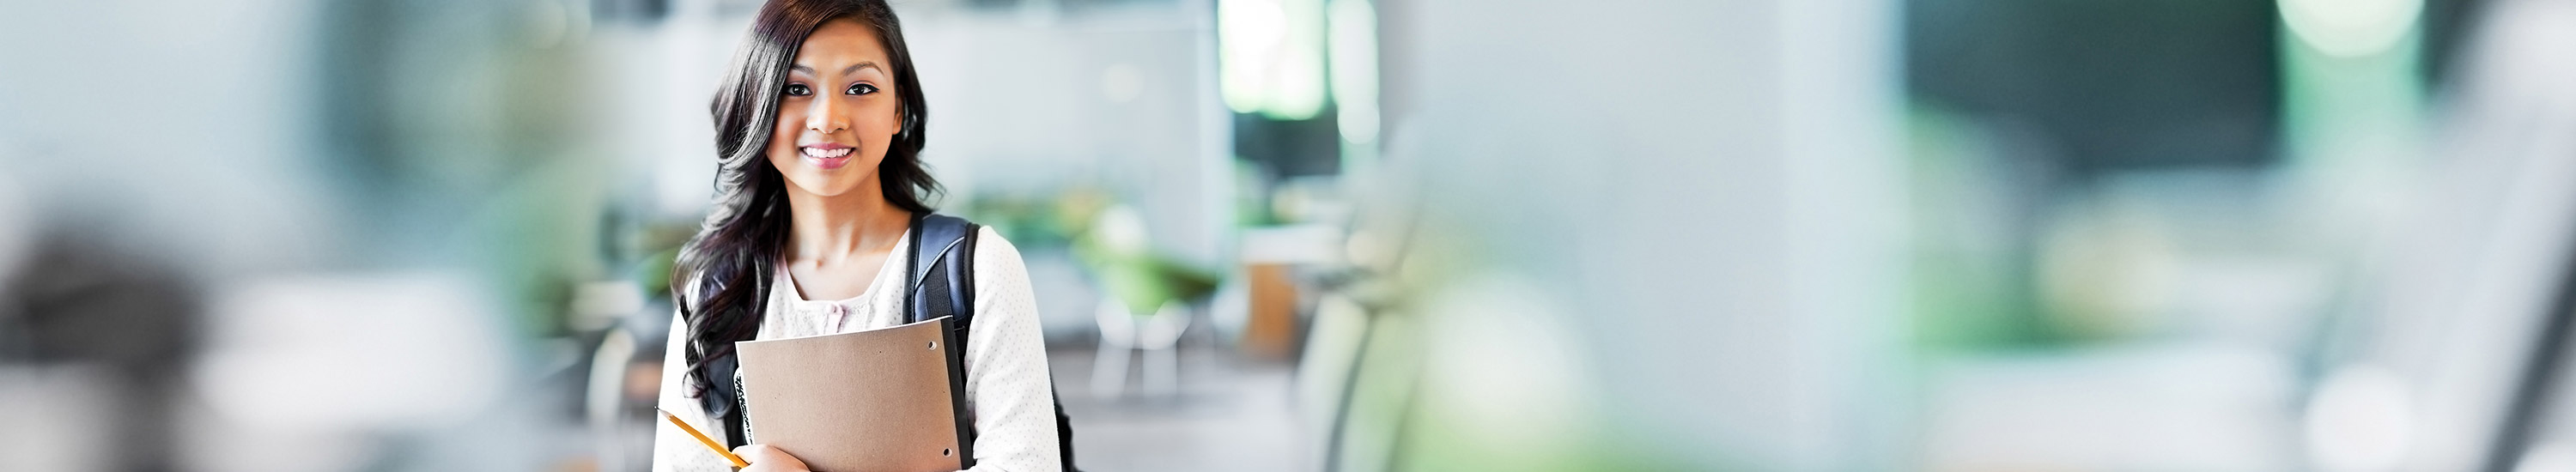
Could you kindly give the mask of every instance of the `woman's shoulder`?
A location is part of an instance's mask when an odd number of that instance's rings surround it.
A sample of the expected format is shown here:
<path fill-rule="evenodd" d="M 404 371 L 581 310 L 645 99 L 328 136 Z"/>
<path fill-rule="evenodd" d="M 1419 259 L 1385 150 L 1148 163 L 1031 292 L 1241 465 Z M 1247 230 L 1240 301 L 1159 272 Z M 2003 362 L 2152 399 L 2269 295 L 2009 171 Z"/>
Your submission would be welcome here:
<path fill-rule="evenodd" d="M 990 226 L 983 226 L 978 229 L 975 241 L 974 255 L 976 270 L 983 271 L 999 268 L 996 264 L 1006 262 L 1009 268 L 1018 269 L 1023 265 L 1020 253 L 1010 241 Z"/>

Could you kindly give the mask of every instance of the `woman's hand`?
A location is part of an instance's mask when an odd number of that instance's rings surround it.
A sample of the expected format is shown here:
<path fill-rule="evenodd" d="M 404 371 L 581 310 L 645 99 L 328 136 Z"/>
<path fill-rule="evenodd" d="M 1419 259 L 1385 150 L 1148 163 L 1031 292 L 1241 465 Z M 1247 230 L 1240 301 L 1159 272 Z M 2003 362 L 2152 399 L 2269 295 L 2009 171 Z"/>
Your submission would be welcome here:
<path fill-rule="evenodd" d="M 798 459 L 780 449 L 764 444 L 751 444 L 734 449 L 734 453 L 751 464 L 740 472 L 810 472 L 806 465 Z"/>

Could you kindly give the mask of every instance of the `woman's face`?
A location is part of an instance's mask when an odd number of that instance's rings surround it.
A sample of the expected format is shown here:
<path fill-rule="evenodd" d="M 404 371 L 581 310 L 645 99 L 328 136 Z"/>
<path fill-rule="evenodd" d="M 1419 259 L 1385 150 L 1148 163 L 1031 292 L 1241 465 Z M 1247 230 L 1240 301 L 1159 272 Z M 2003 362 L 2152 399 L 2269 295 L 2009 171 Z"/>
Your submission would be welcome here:
<path fill-rule="evenodd" d="M 901 101 L 894 92 L 890 58 L 871 27 L 847 18 L 822 23 L 801 45 L 781 91 L 778 118 L 765 155 L 791 185 L 814 195 L 835 196 L 857 191 L 881 195 L 876 170 L 901 126 Z"/>

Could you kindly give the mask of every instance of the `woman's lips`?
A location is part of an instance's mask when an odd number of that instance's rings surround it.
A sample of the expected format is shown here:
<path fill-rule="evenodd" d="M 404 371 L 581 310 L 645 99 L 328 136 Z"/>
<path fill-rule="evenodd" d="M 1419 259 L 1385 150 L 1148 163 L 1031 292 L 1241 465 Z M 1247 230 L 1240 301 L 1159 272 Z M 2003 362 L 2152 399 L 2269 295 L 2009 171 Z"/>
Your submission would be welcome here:
<path fill-rule="evenodd" d="M 831 143 L 822 143 L 801 147 L 801 153 L 803 157 L 817 167 L 828 170 L 835 169 L 847 164 L 854 149 L 847 146 Z"/>

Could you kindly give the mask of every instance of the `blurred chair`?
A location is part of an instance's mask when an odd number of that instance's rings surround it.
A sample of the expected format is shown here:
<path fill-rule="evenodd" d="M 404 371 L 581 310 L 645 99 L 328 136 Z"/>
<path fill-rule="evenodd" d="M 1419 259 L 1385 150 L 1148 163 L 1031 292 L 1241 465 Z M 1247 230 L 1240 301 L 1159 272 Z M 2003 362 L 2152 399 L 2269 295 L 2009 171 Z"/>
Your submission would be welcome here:
<path fill-rule="evenodd" d="M 2566 54 L 2576 43 L 2576 1 L 2510 0 L 2484 4 L 2459 54 L 2457 77 L 2446 95 L 2421 210 L 2396 224 L 2407 232 L 2387 239 L 2379 259 L 2387 261 L 2364 287 L 2373 302 L 2327 333 L 2331 348 L 2318 360 L 2326 374 L 2309 405 L 2309 452 L 2329 469 L 2534 471 L 2566 469 L 2576 434 L 2565 392 L 2576 320 L 2576 86 L 2576 68 Z"/>
<path fill-rule="evenodd" d="M 1354 471 L 1380 470 L 1391 467 L 1399 432 L 1416 396 L 1411 393 L 1422 364 L 1420 334 L 1402 308 L 1412 293 L 1401 282 L 1403 261 L 1416 236 L 1410 198 L 1399 195 L 1375 195 L 1378 206 L 1365 208 L 1330 229 L 1307 229 L 1275 240 L 1322 242 L 1335 253 L 1293 255 L 1294 251 L 1266 255 L 1262 258 L 1304 261 L 1312 267 L 1313 311 L 1297 350 L 1294 401 L 1309 436 L 1311 462 L 1327 470 Z M 1306 244 L 1286 243 L 1277 246 L 1298 247 Z"/>
<path fill-rule="evenodd" d="M 583 389 L 585 419 L 593 438 L 598 471 L 641 471 L 650 469 L 656 417 L 653 411 L 658 400 L 661 369 L 669 317 L 648 314 L 626 318 L 600 335 L 592 353 Z"/>
<path fill-rule="evenodd" d="M 642 471 L 651 467 L 652 447 L 662 363 L 674 310 L 659 298 L 646 296 L 634 283 L 619 281 L 587 284 L 571 307 L 576 319 L 608 320 L 590 338 L 595 339 L 582 386 L 584 418 L 593 436 L 598 471 Z"/>
<path fill-rule="evenodd" d="M 1182 303 L 1168 301 L 1149 315 L 1139 315 L 1115 297 L 1104 297 L 1096 314 L 1101 336 L 1090 386 L 1099 395 L 1115 397 L 1123 394 L 1128 365 L 1133 351 L 1144 350 L 1143 388 L 1147 394 L 1170 395 L 1177 393 L 1177 343 L 1190 324 L 1192 311 Z"/>
<path fill-rule="evenodd" d="M 1145 386 L 1149 392 L 1168 395 L 1177 392 L 1177 344 L 1195 312 L 1187 306 L 1214 293 L 1217 277 L 1151 253 L 1146 242 L 1144 222 L 1131 207 L 1113 206 L 1100 212 L 1075 244 L 1077 259 L 1081 261 L 1105 295 L 1095 314 L 1101 336 L 1091 386 L 1099 395 L 1114 396 L 1121 395 L 1132 350 L 1146 350 Z M 1153 307 L 1145 312 L 1139 307 Z"/>
<path fill-rule="evenodd" d="M 176 470 L 182 443 L 176 433 L 188 384 L 185 369 L 198 359 L 206 330 L 199 284 L 167 259 L 107 244 L 102 236 L 33 224 L 0 228 L 0 245 L 23 245 L 24 254 L 0 254 L 0 273 L 0 404 L 27 426 L 0 436 L 0 470 Z M 0 213 L 0 223 L 30 222 L 33 218 L 13 221 Z"/>

